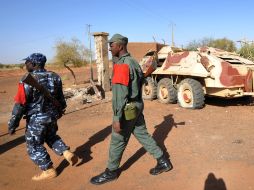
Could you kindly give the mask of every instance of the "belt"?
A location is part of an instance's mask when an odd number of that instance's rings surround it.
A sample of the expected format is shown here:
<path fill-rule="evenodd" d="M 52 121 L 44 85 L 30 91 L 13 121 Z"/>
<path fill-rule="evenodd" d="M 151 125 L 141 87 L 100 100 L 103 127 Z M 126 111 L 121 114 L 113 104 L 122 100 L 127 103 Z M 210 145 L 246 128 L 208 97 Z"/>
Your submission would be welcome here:
<path fill-rule="evenodd" d="M 130 98 L 129 97 L 128 102 L 140 102 L 142 100 L 139 98 Z"/>

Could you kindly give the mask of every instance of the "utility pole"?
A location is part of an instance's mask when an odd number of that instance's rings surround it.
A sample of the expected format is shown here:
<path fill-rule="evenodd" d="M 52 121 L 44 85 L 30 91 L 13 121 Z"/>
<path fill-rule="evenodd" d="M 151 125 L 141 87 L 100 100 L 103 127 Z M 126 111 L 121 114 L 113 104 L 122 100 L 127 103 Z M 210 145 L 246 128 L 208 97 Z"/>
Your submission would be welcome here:
<path fill-rule="evenodd" d="M 88 35 L 89 47 L 89 51 L 90 65 L 90 79 L 93 80 L 93 74 L 92 61 L 92 57 L 91 42 L 91 36 L 90 27 L 93 25 L 87 24 Z"/>
<path fill-rule="evenodd" d="M 175 25 L 172 21 L 171 23 L 171 46 L 174 47 L 175 46 L 174 39 L 174 27 Z"/>
<path fill-rule="evenodd" d="M 156 41 L 156 40 L 155 36 L 152 36 L 152 37 L 154 41 L 155 43 Z"/>

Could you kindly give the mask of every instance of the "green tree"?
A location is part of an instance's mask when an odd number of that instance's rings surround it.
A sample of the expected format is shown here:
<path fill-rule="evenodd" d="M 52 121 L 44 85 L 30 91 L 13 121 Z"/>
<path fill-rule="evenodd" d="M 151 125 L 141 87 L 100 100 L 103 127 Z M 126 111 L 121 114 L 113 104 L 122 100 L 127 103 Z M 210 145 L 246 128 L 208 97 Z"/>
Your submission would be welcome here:
<path fill-rule="evenodd" d="M 242 46 L 238 52 L 240 55 L 247 59 L 254 61 L 254 43 L 250 44 L 246 44 Z"/>
<path fill-rule="evenodd" d="M 211 40 L 209 44 L 208 45 L 208 46 L 221 49 L 229 52 L 235 52 L 237 49 L 234 42 L 233 41 L 226 38 L 222 38 L 222 39 Z"/>
<path fill-rule="evenodd" d="M 214 40 L 211 38 L 204 38 L 200 40 L 194 40 L 188 43 L 185 49 L 190 50 L 188 51 L 193 51 L 197 50 L 198 46 L 199 47 L 209 46 L 210 42 Z"/>
<path fill-rule="evenodd" d="M 73 38 L 71 41 L 72 42 L 65 42 L 61 40 L 57 41 L 56 44 L 55 49 L 56 47 L 56 54 L 55 59 L 58 64 L 63 65 L 67 65 L 71 64 L 75 66 L 75 67 L 79 67 L 83 65 L 87 64 L 87 63 L 89 59 L 90 51 L 86 48 L 81 43 L 78 39 Z"/>
<path fill-rule="evenodd" d="M 218 48 L 226 51 L 233 52 L 237 50 L 234 42 L 233 41 L 226 38 L 218 39 L 208 38 L 204 38 L 200 40 L 194 40 L 189 43 L 186 47 L 187 50 L 195 50 L 199 47 L 207 46 L 210 47 Z"/>

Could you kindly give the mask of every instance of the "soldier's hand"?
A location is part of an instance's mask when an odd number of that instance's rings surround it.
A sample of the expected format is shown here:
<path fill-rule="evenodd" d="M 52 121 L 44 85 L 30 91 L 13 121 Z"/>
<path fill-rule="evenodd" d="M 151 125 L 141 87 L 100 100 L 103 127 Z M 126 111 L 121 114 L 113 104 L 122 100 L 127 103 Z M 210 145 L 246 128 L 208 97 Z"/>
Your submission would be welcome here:
<path fill-rule="evenodd" d="M 117 133 L 120 133 L 121 130 L 120 123 L 119 121 L 113 121 L 112 128 L 113 126 L 113 130 Z"/>
<path fill-rule="evenodd" d="M 15 134 L 15 128 L 9 128 L 8 131 L 9 135 L 11 135 Z"/>
<path fill-rule="evenodd" d="M 18 126 L 19 125 L 15 126 L 14 123 L 15 125 L 14 120 L 10 119 L 12 120 L 9 120 L 7 126 L 8 124 L 8 131 L 9 135 L 13 135 L 15 133 L 16 129 Z"/>

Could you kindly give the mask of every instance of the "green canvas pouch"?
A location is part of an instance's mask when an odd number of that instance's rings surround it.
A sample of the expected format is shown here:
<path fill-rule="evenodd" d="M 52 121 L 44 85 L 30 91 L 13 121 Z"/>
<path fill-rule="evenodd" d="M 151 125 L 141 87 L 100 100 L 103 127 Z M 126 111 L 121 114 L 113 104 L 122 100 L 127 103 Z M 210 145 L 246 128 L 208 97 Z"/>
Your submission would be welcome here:
<path fill-rule="evenodd" d="M 137 109 L 135 103 L 131 102 L 132 103 L 127 103 L 124 109 L 124 113 L 126 121 L 127 120 L 132 120 L 136 118 L 137 114 Z"/>

